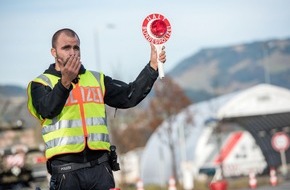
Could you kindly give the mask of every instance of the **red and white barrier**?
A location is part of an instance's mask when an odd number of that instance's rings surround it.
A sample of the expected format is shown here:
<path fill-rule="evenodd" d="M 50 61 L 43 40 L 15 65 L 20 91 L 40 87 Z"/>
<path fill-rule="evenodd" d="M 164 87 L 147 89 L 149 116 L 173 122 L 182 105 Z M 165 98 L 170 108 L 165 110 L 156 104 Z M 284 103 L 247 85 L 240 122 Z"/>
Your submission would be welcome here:
<path fill-rule="evenodd" d="M 169 181 L 169 185 L 168 190 L 176 190 L 177 189 L 176 186 L 176 182 L 174 178 L 175 177 L 170 177 Z"/>
<path fill-rule="evenodd" d="M 249 175 L 249 185 L 251 189 L 256 189 L 257 187 L 257 183 L 256 174 L 254 172 L 250 172 Z"/>
<path fill-rule="evenodd" d="M 137 182 L 136 186 L 137 188 L 137 190 L 144 190 L 144 185 L 142 180 L 140 178 Z"/>
<path fill-rule="evenodd" d="M 276 186 L 278 182 L 278 179 L 276 175 L 276 170 L 273 168 L 271 168 L 270 171 L 270 182 L 271 186 Z"/>

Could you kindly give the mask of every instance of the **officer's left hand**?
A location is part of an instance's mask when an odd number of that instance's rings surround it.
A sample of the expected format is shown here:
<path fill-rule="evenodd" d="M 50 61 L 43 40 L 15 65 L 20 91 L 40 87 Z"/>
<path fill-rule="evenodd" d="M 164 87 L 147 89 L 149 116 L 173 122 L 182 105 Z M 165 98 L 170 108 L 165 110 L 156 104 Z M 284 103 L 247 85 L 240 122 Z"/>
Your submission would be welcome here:
<path fill-rule="evenodd" d="M 151 46 L 151 50 L 150 65 L 154 70 L 157 70 L 158 68 L 157 58 L 163 63 L 167 62 L 166 61 L 166 52 L 164 51 L 165 47 L 164 45 L 162 48 L 162 50 L 160 54 L 159 55 L 158 57 L 157 52 L 157 51 L 154 45 L 154 44 L 151 43 L 150 46 Z"/>

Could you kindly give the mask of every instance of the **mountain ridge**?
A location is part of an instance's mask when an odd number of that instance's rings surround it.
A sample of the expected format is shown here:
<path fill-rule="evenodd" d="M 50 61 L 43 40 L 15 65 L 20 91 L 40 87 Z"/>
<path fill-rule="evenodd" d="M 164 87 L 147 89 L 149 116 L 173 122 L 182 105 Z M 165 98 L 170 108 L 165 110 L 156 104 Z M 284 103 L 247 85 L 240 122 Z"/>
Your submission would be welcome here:
<path fill-rule="evenodd" d="M 26 89 L 23 87 L 16 85 L 1 85 L 0 83 L 0 97 L 4 97 L 8 98 L 15 97 L 22 97 L 26 96 Z"/>
<path fill-rule="evenodd" d="M 192 101 L 197 102 L 209 99 L 221 95 L 250 87 L 260 83 L 267 83 L 288 88 L 290 88 L 290 38 L 286 38 L 284 39 L 274 39 L 234 45 L 221 47 L 207 48 L 202 49 L 196 53 L 183 60 L 172 69 L 168 74 L 176 82 L 184 89 L 187 95 Z"/>

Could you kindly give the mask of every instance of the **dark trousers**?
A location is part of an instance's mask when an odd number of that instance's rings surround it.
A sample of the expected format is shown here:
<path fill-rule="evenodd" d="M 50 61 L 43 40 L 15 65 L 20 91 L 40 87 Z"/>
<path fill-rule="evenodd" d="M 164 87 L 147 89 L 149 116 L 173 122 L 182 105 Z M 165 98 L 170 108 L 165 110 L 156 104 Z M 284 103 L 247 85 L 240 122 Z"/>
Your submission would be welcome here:
<path fill-rule="evenodd" d="M 108 162 L 103 162 L 92 167 L 80 169 L 74 171 L 61 174 L 52 174 L 50 182 L 50 190 L 108 190 L 115 187 L 115 184 L 113 174 L 110 166 Z M 58 165 L 64 164 L 67 162 L 59 161 L 55 161 L 51 164 Z"/>

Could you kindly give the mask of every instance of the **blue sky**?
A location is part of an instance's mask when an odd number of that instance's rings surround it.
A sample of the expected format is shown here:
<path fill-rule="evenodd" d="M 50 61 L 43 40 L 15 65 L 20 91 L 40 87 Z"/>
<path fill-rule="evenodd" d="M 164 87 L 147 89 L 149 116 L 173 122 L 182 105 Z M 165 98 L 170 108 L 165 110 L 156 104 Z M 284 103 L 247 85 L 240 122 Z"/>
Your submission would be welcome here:
<path fill-rule="evenodd" d="M 0 28 L 1 56 L 0 85 L 11 84 L 26 87 L 27 83 L 44 71 L 54 59 L 50 54 L 51 42 L 51 37 L 55 31 L 61 28 L 68 27 L 76 31 L 81 39 L 82 62 L 87 69 L 102 71 L 107 75 L 129 82 L 138 76 L 139 72 L 149 60 L 150 51 L 149 44 L 142 35 L 141 28 L 144 18 L 151 13 L 160 13 L 169 19 L 172 27 L 172 35 L 166 43 L 167 61 L 165 67 L 165 73 L 174 68 L 179 62 L 203 48 L 217 47 L 270 39 L 282 39 L 290 37 L 290 0 L 222 0 L 218 1 L 208 0 L 199 1 L 189 0 L 158 0 L 96 0 L 88 0 L 84 1 L 76 0 L 0 0 Z"/>

